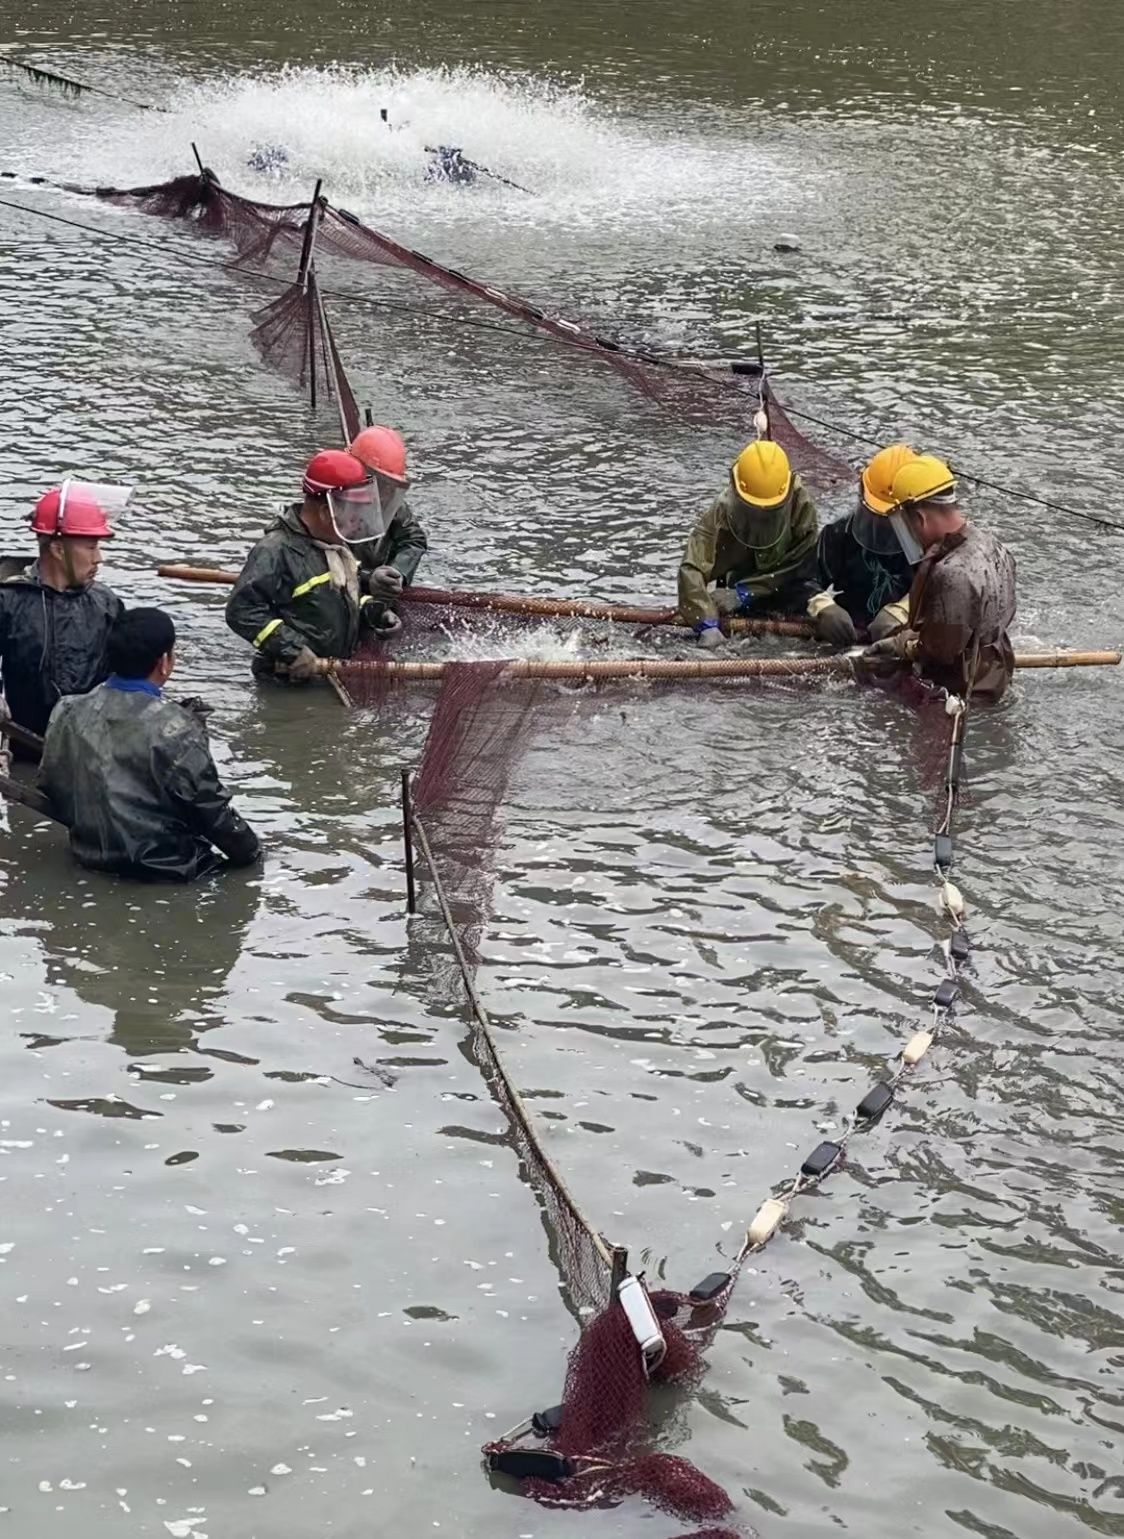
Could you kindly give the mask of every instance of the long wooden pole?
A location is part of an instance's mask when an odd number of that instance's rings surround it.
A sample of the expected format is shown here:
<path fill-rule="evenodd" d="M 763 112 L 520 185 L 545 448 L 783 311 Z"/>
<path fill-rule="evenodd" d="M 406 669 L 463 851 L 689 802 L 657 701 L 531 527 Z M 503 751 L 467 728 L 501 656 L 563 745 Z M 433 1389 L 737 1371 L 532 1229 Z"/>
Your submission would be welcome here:
<path fill-rule="evenodd" d="M 414 585 L 402 592 L 399 602 L 440 607 L 466 608 L 527 616 L 585 618 L 634 625 L 674 625 L 680 622 L 675 609 L 540 596 L 432 588 Z M 811 639 L 813 629 L 808 622 L 797 619 L 746 619 L 727 617 L 721 621 L 723 630 L 732 635 L 777 635 L 800 639 Z M 238 575 L 231 571 L 178 564 L 165 564 L 158 567 L 158 575 L 170 580 L 222 585 L 234 584 Z"/>
<path fill-rule="evenodd" d="M 828 656 L 756 659 L 638 659 L 566 661 L 532 661 L 513 658 L 502 671 L 502 678 L 613 680 L 640 678 L 714 681 L 725 679 L 769 677 L 794 677 L 852 673 L 856 658 L 845 653 Z M 337 668 L 346 681 L 381 678 L 391 682 L 442 680 L 449 662 L 390 663 L 361 660 L 319 659 L 318 670 L 327 673 Z M 1050 652 L 1015 655 L 1015 668 L 1063 668 L 1083 666 L 1116 666 L 1122 661 L 1120 652 Z"/>
<path fill-rule="evenodd" d="M 646 625 L 675 625 L 681 623 L 675 610 L 535 596 L 439 589 L 413 586 L 402 593 L 399 602 L 493 610 L 528 615 L 549 615 L 611 620 L 620 623 Z M 1108 650 L 1050 650 L 1041 652 L 1015 654 L 1015 667 L 1019 669 L 1114 666 L 1121 662 L 1121 652 Z M 811 638 L 811 626 L 800 620 L 742 620 L 735 617 L 722 619 L 723 629 L 734 635 L 776 634 L 802 639 Z M 237 580 L 236 572 L 178 564 L 163 564 L 156 569 L 159 576 L 172 580 L 231 585 Z M 711 660 L 725 667 L 757 667 L 749 660 Z M 591 665 L 581 664 L 576 675 L 594 676 Z M 692 661 L 675 664 L 660 664 L 688 669 L 698 666 Z M 620 677 L 639 670 L 628 663 Z M 793 660 L 839 662 L 839 658 Z M 787 663 L 783 658 L 763 661 Z M 443 664 L 411 666 L 439 667 Z"/>
<path fill-rule="evenodd" d="M 512 678 L 616 680 L 635 678 L 715 680 L 719 679 L 851 673 L 853 660 L 845 654 L 825 657 L 781 659 L 694 659 L 684 660 L 638 659 L 543 662 L 513 659 L 502 671 L 500 678 Z M 327 672 L 336 667 L 347 681 L 380 678 L 390 682 L 440 680 L 449 666 L 447 662 L 385 663 L 375 661 L 319 659 L 318 671 Z"/>
<path fill-rule="evenodd" d="M 0 794 L 9 800 L 19 803 L 38 815 L 58 822 L 66 826 L 64 820 L 55 809 L 45 794 L 34 787 L 29 786 L 4 775 L 0 775 Z"/>
<path fill-rule="evenodd" d="M 37 734 L 8 719 L 0 727 L 0 736 L 6 736 L 29 752 L 35 759 L 41 759 L 45 740 Z"/>

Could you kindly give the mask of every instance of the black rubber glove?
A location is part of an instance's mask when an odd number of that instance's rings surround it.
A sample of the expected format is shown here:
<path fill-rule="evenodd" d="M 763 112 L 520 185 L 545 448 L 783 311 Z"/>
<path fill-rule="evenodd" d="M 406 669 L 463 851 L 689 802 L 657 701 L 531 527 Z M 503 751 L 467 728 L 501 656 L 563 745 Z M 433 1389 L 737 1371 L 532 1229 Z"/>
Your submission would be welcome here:
<path fill-rule="evenodd" d="M 841 606 L 832 602 L 820 610 L 812 623 L 816 639 L 834 646 L 842 647 L 854 645 L 857 640 L 857 633 L 853 622 L 848 612 Z"/>

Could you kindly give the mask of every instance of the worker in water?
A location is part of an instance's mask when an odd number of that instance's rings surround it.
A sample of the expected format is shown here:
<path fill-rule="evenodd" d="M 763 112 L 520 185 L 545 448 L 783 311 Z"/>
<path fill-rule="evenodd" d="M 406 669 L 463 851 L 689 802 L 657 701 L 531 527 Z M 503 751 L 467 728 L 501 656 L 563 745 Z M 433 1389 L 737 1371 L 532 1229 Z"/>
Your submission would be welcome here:
<path fill-rule="evenodd" d="M 102 542 L 113 535 L 108 518 L 126 505 L 132 488 L 67 480 L 38 499 L 29 524 L 38 541 L 38 559 L 29 564 L 23 558 L 0 561 L 0 678 L 12 722 L 42 736 L 53 708 L 62 696 L 87 692 L 107 676 L 106 647 L 111 628 L 124 606 L 112 590 L 96 580 L 102 560 Z"/>
<path fill-rule="evenodd" d="M 89 694 L 63 699 L 53 713 L 46 734 L 39 783 L 70 830 L 71 851 L 83 866 L 141 879 L 188 881 L 223 866 L 215 847 L 235 866 L 255 863 L 261 852 L 257 836 L 232 807 L 213 763 L 204 724 L 196 712 L 167 698 L 162 690 L 175 666 L 175 628 L 169 616 L 155 608 L 127 610 L 114 625 L 107 644 L 111 675 Z"/>
<path fill-rule="evenodd" d="M 954 474 L 946 463 L 926 454 L 904 464 L 893 478 L 893 517 L 900 520 L 908 542 L 907 555 L 916 568 L 910 592 L 908 624 L 865 650 L 863 657 L 876 670 L 888 663 L 912 664 L 924 678 L 964 698 L 995 700 L 1004 695 L 1013 673 L 1014 659 L 1008 632 L 1016 612 L 1016 568 L 1012 555 L 994 536 L 969 521 L 960 508 Z"/>
<path fill-rule="evenodd" d="M 858 626 L 867 629 L 872 640 L 879 640 L 905 624 L 908 618 L 908 596 L 914 572 L 902 536 L 912 551 L 916 546 L 905 530 L 904 515 L 894 512 L 892 485 L 898 469 L 919 456 L 908 444 L 896 443 L 878 452 L 861 471 L 857 508 L 821 529 L 816 548 L 817 579 L 822 588 L 810 598 L 807 608 L 817 639 L 840 647 L 856 643 Z"/>
<path fill-rule="evenodd" d="M 731 468 L 728 486 L 699 520 L 689 538 L 678 576 L 679 612 L 683 622 L 693 628 L 701 646 L 712 648 L 722 644 L 721 616 L 759 613 L 798 613 L 804 611 L 817 536 L 817 511 L 779 443 L 760 439 L 743 450 Z"/>
<path fill-rule="evenodd" d="M 226 606 L 227 625 L 254 645 L 254 674 L 297 683 L 307 682 L 319 674 L 319 658 L 350 658 L 364 632 L 390 637 L 402 624 L 388 603 L 363 591 L 357 550 L 384 540 L 390 521 L 382 503 L 378 480 L 354 455 L 342 450 L 322 450 L 309 461 L 303 480 L 303 501 L 291 505 L 250 551 Z"/>
<path fill-rule="evenodd" d="M 372 425 L 362 430 L 350 444 L 349 452 L 375 476 L 386 531 L 379 539 L 354 548 L 361 565 L 363 587 L 367 594 L 384 608 L 384 613 L 396 613 L 395 604 L 404 586 L 409 587 L 427 547 L 426 534 L 405 500 L 409 484 L 406 444 L 397 430 L 381 425 Z"/>

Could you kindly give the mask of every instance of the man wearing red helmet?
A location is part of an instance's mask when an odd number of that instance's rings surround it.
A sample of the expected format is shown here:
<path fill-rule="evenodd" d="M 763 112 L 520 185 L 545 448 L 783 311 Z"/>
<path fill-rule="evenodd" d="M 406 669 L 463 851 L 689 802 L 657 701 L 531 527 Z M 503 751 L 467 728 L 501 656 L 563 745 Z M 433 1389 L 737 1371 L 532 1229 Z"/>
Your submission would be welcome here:
<path fill-rule="evenodd" d="M 255 647 L 254 674 L 301 683 L 316 677 L 318 658 L 352 656 L 364 631 L 390 636 L 401 623 L 385 605 L 363 590 L 358 552 L 384 540 L 390 519 L 376 480 L 359 460 L 344 450 L 323 450 L 312 456 L 303 479 L 304 502 L 292 504 L 250 551 L 226 606 L 227 624 Z"/>
<path fill-rule="evenodd" d="M 107 515 L 124 507 L 131 489 L 69 480 L 40 497 L 29 522 L 39 544 L 38 559 L 29 565 L 19 561 L 0 562 L 0 678 L 12 721 L 42 736 L 54 706 L 63 695 L 84 694 L 108 677 L 106 651 L 110 630 L 125 606 L 112 590 L 96 580 L 101 561 L 101 541 L 113 536 Z"/>
<path fill-rule="evenodd" d="M 349 452 L 357 458 L 374 474 L 384 508 L 388 510 L 387 529 L 381 541 L 356 550 L 363 572 L 366 591 L 390 611 L 403 586 L 409 586 L 427 548 L 426 534 L 404 498 L 409 485 L 405 442 L 396 430 L 382 425 L 372 425 L 362 430 L 349 446 Z"/>

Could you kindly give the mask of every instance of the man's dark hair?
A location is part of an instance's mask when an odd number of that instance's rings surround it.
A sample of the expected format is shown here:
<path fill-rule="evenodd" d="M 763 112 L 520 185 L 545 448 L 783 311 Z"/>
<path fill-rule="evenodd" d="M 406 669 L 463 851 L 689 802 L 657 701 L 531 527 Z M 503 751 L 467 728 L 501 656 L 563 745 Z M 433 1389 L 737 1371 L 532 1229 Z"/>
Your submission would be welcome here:
<path fill-rule="evenodd" d="M 174 647 L 176 638 L 173 620 L 163 611 L 156 608 L 138 607 L 124 612 L 112 627 L 108 643 L 108 660 L 111 671 L 125 679 L 146 679 L 153 671 L 160 658 Z"/>

